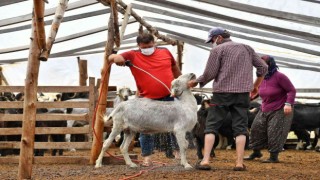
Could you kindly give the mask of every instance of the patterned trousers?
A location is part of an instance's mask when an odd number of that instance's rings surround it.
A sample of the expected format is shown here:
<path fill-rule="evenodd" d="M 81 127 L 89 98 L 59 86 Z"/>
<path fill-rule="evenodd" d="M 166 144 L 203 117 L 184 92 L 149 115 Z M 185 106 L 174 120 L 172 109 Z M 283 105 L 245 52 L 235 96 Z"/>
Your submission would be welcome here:
<path fill-rule="evenodd" d="M 260 110 L 254 120 L 251 129 L 250 138 L 250 142 L 249 146 L 254 150 L 260 150 L 266 148 L 271 152 L 279 152 L 282 150 L 285 143 L 291 126 L 292 120 L 292 114 L 285 116 L 283 108 L 275 111 L 267 112 L 263 112 Z"/>

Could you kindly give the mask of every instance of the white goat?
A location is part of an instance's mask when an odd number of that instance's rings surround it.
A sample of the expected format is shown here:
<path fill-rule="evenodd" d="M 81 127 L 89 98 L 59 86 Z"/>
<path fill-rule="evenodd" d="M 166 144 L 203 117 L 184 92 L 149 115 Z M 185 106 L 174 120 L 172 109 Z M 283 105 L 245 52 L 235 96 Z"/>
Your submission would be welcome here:
<path fill-rule="evenodd" d="M 193 167 L 186 161 L 186 156 L 187 142 L 185 138 L 186 132 L 191 131 L 197 122 L 197 105 L 196 100 L 187 85 L 188 81 L 195 78 L 194 74 L 190 73 L 190 74 L 181 75 L 180 77 L 172 81 L 171 90 L 172 95 L 178 98 L 170 102 L 158 101 L 145 98 L 138 98 L 120 103 L 109 116 L 104 118 L 105 124 L 109 124 L 112 119 L 113 121 L 113 126 L 112 131 L 108 138 L 104 143 L 102 149 L 95 166 L 97 168 L 102 166 L 102 160 L 104 152 L 108 149 L 114 139 L 121 131 L 125 130 L 124 139 L 120 147 L 120 149 L 124 157 L 126 164 L 133 168 L 138 166 L 132 162 L 128 154 L 128 147 L 136 132 L 151 133 L 174 132 L 180 149 L 181 161 L 181 165 L 188 169 Z"/>

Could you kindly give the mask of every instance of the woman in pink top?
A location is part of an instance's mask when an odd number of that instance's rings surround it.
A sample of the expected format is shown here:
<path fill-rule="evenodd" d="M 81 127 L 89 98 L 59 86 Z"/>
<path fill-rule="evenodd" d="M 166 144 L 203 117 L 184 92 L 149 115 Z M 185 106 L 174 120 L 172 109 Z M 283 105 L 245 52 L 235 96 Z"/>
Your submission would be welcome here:
<path fill-rule="evenodd" d="M 286 140 L 291 125 L 292 119 L 293 110 L 292 106 L 295 98 L 296 92 L 295 88 L 287 76 L 280 72 L 278 72 L 278 67 L 273 57 L 265 55 L 261 58 L 268 64 L 268 72 L 264 79 L 259 87 L 259 94 L 262 99 L 262 103 L 261 108 L 253 122 L 251 129 L 250 140 L 250 144 L 249 146 L 253 149 L 253 153 L 248 157 L 244 158 L 246 160 L 251 160 L 262 157 L 260 149 L 267 148 L 270 153 L 270 158 L 261 162 L 268 163 L 275 163 L 279 162 L 278 157 L 279 152 L 281 151 Z"/>

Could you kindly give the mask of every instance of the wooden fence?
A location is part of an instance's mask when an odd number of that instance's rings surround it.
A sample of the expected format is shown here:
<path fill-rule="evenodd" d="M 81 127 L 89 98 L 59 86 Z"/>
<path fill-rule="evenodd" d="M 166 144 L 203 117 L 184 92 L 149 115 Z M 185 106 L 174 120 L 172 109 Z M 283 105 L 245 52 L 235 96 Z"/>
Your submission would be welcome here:
<path fill-rule="evenodd" d="M 37 102 L 36 107 L 39 108 L 88 108 L 90 113 L 80 114 L 56 114 L 52 113 L 38 114 L 36 116 L 36 121 L 59 121 L 64 120 L 87 121 L 89 125 L 88 127 L 36 127 L 35 134 L 88 134 L 89 138 L 89 142 L 35 142 L 34 147 L 36 149 L 68 149 L 72 148 L 81 149 L 91 149 L 92 145 L 92 137 L 93 131 L 92 126 L 95 107 L 97 96 L 97 88 L 95 88 L 95 78 L 89 78 L 89 86 L 38 86 L 38 92 L 45 92 L 43 93 L 52 92 L 89 92 L 89 101 L 75 101 L 69 102 L 65 101 L 47 102 Z M 35 157 L 34 162 L 39 163 L 88 163 L 90 153 L 88 151 L 88 156 L 80 156 L 44 157 Z M 22 121 L 22 114 L 0 114 L 0 122 L 7 121 Z M 23 108 L 23 101 L 6 102 L 0 101 L 0 108 L 4 109 L 15 108 Z M 0 136 L 11 135 L 21 135 L 22 128 L 5 128 L 0 128 Z M 13 141 L 10 142 L 0 141 L 0 149 L 20 149 L 20 141 L 15 142 Z M 22 86 L 0 86 L 0 92 L 24 92 L 24 87 Z M 0 157 L 0 163 L 18 163 L 19 157 Z M 116 86 L 109 86 L 109 92 L 116 91 Z M 107 101 L 107 107 L 113 107 L 113 101 Z"/>

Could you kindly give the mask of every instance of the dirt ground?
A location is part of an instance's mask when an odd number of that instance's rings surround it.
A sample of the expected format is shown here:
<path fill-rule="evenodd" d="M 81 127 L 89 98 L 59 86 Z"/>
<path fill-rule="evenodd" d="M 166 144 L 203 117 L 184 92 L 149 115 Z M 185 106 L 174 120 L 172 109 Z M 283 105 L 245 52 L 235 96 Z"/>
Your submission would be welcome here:
<path fill-rule="evenodd" d="M 178 165 L 178 160 L 165 158 L 164 152 L 155 152 L 154 157 L 154 161 L 159 161 L 167 164 L 163 166 L 155 164 L 153 169 L 142 167 L 131 169 L 124 165 L 104 165 L 102 168 L 96 169 L 92 166 L 88 165 L 84 165 L 66 164 L 68 165 L 47 164 L 43 165 L 39 164 L 33 166 L 33 179 L 37 179 L 41 180 L 46 179 L 69 180 L 75 179 L 80 180 L 95 179 L 108 179 L 112 180 L 125 178 L 136 174 L 144 170 L 143 174 L 132 179 L 156 180 L 163 179 L 190 179 L 194 180 L 217 179 L 298 179 L 320 179 L 320 166 L 319 162 L 320 158 L 320 153 L 313 151 L 305 151 L 287 150 L 281 153 L 279 157 L 281 163 L 273 164 L 264 164 L 259 160 L 245 162 L 248 170 L 244 172 L 236 172 L 232 171 L 235 159 L 235 150 L 216 150 L 216 157 L 212 159 L 211 165 L 214 167 L 212 171 L 186 170 L 181 166 Z M 18 164 L 0 164 L 0 179 L 16 179 L 18 171 Z M 195 150 L 188 150 L 188 160 L 193 166 L 197 161 L 197 159 Z M 79 155 L 83 154 L 88 155 L 89 151 L 78 151 L 76 152 L 68 152 L 64 155 Z M 138 154 L 140 153 L 140 149 L 135 147 L 134 151 Z M 118 149 L 113 149 L 113 153 L 119 154 Z M 264 156 L 262 159 L 268 156 L 267 152 L 263 151 Z M 246 151 L 247 156 L 251 151 Z M 137 159 L 141 159 L 140 155 Z"/>

